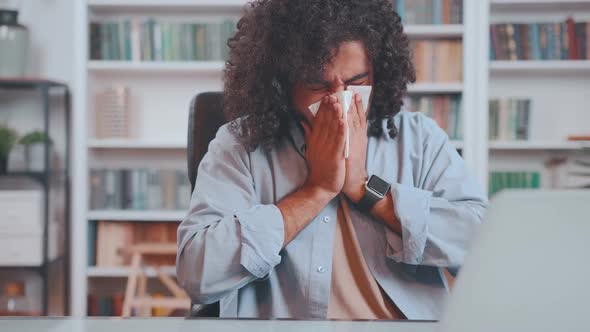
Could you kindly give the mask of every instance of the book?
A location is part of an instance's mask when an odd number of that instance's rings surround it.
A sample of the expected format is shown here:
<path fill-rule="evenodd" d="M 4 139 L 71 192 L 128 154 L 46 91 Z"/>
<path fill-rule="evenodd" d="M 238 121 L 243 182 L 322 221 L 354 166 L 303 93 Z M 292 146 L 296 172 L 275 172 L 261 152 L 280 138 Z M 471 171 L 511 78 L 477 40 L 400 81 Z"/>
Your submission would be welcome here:
<path fill-rule="evenodd" d="M 451 140 L 458 140 L 462 139 L 461 119 L 461 104 L 462 98 L 460 94 L 453 94 L 451 95 L 425 95 L 411 96 L 407 102 L 410 111 L 415 112 L 420 112 L 432 118 L 448 135 Z"/>
<path fill-rule="evenodd" d="M 572 17 L 568 17 L 564 22 L 524 23 L 503 23 L 490 25 L 490 60 L 585 60 L 590 59 L 587 45 L 588 41 L 589 22 L 575 22 Z"/>
<path fill-rule="evenodd" d="M 511 141 L 516 140 L 528 140 L 530 132 L 530 119 L 531 99 L 504 98 L 500 99 L 493 98 L 489 100 L 489 117 L 489 140 Z"/>
<path fill-rule="evenodd" d="M 216 22 L 178 22 L 155 18 L 142 19 L 134 17 L 107 21 L 92 21 L 89 26 L 89 55 L 92 60 L 146 61 L 176 61 L 221 60 L 227 59 L 228 50 L 227 41 L 236 32 L 236 21 L 232 18 L 221 19 Z"/>
<path fill-rule="evenodd" d="M 463 46 L 461 40 L 446 40 L 442 41 L 424 40 L 411 41 L 413 52 L 413 58 L 416 70 L 416 82 L 462 82 L 463 74 Z"/>
<path fill-rule="evenodd" d="M 494 171 L 489 173 L 489 183 L 488 192 L 490 197 L 505 189 L 539 189 L 541 186 L 541 176 L 539 171 Z"/>

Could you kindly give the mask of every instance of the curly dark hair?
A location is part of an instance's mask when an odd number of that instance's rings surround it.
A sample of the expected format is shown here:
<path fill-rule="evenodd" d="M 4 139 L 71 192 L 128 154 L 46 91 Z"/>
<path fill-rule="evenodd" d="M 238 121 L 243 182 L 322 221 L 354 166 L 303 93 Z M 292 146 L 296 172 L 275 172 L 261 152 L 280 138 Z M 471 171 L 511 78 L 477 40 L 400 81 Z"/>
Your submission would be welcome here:
<path fill-rule="evenodd" d="M 372 104 L 368 114 L 370 126 L 367 135 L 376 136 L 383 134 L 383 129 L 379 120 L 388 119 L 389 137 L 395 137 L 397 130 L 393 123 L 393 116 L 400 111 L 408 83 L 415 82 L 415 73 L 408 38 L 404 32 L 400 17 L 395 11 L 390 1 L 382 0 L 257 0 L 249 3 L 237 25 L 237 33 L 227 42 L 230 50 L 224 73 L 224 112 L 228 120 L 242 119 L 230 123 L 230 128 L 249 151 L 261 146 L 269 149 L 286 130 L 290 117 L 296 116 L 292 102 L 292 91 L 294 84 L 323 72 L 334 56 L 334 51 L 343 41 L 361 41 L 373 65 L 374 77 Z"/>

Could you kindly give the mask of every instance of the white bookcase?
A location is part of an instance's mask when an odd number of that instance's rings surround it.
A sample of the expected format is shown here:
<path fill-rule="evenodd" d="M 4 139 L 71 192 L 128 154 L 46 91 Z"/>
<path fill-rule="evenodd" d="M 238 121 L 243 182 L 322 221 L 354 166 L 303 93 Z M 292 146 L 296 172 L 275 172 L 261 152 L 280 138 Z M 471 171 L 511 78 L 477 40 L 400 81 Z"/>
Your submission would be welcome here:
<path fill-rule="evenodd" d="M 491 61 L 489 66 L 490 74 L 490 97 L 505 97 L 530 98 L 532 103 L 531 109 L 530 136 L 528 141 L 504 142 L 489 142 L 489 169 L 495 171 L 539 171 L 541 176 L 541 187 L 549 187 L 551 174 L 544 164 L 552 158 L 573 156 L 590 147 L 590 142 L 567 141 L 567 135 L 588 135 L 590 131 L 590 112 L 588 112 L 590 79 L 590 60 L 558 60 L 522 61 Z M 564 22 L 568 16 L 572 16 L 576 22 L 590 22 L 590 1 L 586 0 L 573 1 L 519 0 L 490 0 L 490 23 L 529 23 Z"/>
<path fill-rule="evenodd" d="M 97 279 L 125 277 L 127 270 L 123 268 L 107 268 L 87 267 L 87 229 L 89 220 L 131 220 L 139 222 L 162 221 L 180 221 L 187 211 L 93 211 L 88 209 L 88 170 L 95 167 L 140 167 L 147 164 L 165 167 L 186 167 L 186 133 L 189 102 L 195 94 L 205 91 L 221 91 L 223 62 L 152 62 L 88 61 L 88 24 L 93 18 L 134 17 L 181 17 L 186 19 L 216 16 L 238 16 L 246 0 L 87 0 L 75 2 L 76 36 L 74 42 L 76 48 L 75 77 L 76 93 L 74 103 L 75 111 L 74 120 L 75 163 L 73 189 L 74 196 L 72 242 L 75 249 L 72 253 L 72 315 L 86 316 L 86 298 L 90 283 Z M 450 83 L 420 83 L 409 87 L 410 93 L 463 93 L 462 121 L 464 140 L 452 142 L 461 151 L 470 169 L 483 185 L 487 185 L 487 172 L 488 144 L 487 140 L 488 48 L 488 4 L 482 1 L 464 0 L 464 25 L 411 25 L 404 28 L 411 38 L 434 39 L 462 39 L 464 46 L 463 81 Z M 138 133 L 134 139 L 95 139 L 93 131 L 93 98 L 97 90 L 118 83 L 129 86 L 132 92 Z"/>

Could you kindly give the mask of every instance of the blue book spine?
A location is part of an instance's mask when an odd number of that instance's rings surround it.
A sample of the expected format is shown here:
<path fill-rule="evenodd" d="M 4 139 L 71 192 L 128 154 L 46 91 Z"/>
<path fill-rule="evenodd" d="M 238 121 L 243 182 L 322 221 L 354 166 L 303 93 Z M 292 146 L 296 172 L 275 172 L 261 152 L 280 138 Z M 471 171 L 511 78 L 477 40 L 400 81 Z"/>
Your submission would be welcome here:
<path fill-rule="evenodd" d="M 522 24 L 513 24 L 514 32 L 514 40 L 515 44 L 516 56 L 517 60 L 522 60 L 523 58 L 522 49 L 522 45 L 520 33 L 520 25 Z"/>
<path fill-rule="evenodd" d="M 442 24 L 442 0 L 433 0 L 433 23 L 436 24 Z"/>
<path fill-rule="evenodd" d="M 539 35 L 539 28 L 538 24 L 530 24 L 529 29 L 529 39 L 532 51 L 532 59 L 535 60 L 540 60 L 541 58 L 540 44 Z"/>
<path fill-rule="evenodd" d="M 553 24 L 546 24 L 547 40 L 548 40 L 547 45 L 547 59 L 550 60 L 556 59 L 554 57 L 555 51 L 554 53 L 555 47 L 555 33 Z"/>

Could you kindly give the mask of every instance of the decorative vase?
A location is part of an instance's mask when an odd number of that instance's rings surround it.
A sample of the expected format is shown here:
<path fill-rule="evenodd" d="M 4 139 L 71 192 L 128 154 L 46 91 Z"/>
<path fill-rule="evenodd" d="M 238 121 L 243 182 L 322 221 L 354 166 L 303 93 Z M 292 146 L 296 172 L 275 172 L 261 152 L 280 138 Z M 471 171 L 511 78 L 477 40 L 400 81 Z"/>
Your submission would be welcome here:
<path fill-rule="evenodd" d="M 42 172 L 45 168 L 45 149 L 44 143 L 36 143 L 25 146 L 25 159 L 28 171 L 33 172 Z"/>
<path fill-rule="evenodd" d="M 28 30 L 25 26 L 18 24 L 18 11 L 14 10 L 4 10 L 0 9 L 0 77 L 21 77 L 25 76 L 29 41 L 29 34 Z"/>

